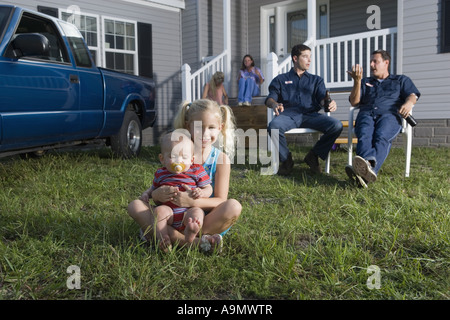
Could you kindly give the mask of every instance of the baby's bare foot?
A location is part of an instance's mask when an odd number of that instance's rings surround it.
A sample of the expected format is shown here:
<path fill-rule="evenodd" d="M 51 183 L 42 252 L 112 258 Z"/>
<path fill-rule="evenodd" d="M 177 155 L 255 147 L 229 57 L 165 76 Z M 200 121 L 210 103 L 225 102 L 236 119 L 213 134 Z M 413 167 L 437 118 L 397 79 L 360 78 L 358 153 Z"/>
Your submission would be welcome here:
<path fill-rule="evenodd" d="M 171 245 L 170 237 L 168 236 L 163 236 L 159 241 L 159 249 L 161 250 L 165 253 L 169 252 L 172 248 L 172 243 Z"/>
<path fill-rule="evenodd" d="M 189 218 L 186 225 L 184 233 L 186 242 L 191 244 L 200 230 L 200 222 L 196 217 L 194 220 L 191 218 Z"/>

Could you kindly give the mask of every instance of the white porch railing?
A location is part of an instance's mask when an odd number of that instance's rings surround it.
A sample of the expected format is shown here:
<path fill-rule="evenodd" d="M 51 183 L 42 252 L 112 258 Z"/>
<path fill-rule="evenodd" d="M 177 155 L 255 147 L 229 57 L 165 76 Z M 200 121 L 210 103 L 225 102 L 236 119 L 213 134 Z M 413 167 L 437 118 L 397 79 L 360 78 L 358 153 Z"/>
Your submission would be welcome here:
<path fill-rule="evenodd" d="M 312 48 L 312 60 L 310 72 L 319 75 L 323 77 L 327 88 L 345 88 L 353 86 L 352 78 L 346 73 L 355 64 L 362 64 L 366 76 L 370 76 L 370 56 L 373 51 L 379 49 L 384 49 L 390 52 L 392 60 L 391 67 L 391 72 L 395 74 L 396 66 L 396 62 L 397 28 L 388 28 L 386 29 L 378 30 L 343 36 L 311 41 L 306 44 Z M 227 74 L 226 66 L 227 50 L 218 55 L 197 71 L 191 74 L 191 67 L 187 64 L 182 65 L 182 100 L 193 101 L 202 97 L 203 90 L 204 86 L 210 79 L 215 72 L 221 71 Z M 288 72 L 292 66 L 290 55 L 278 64 L 278 56 L 273 52 L 269 54 L 267 61 L 266 80 L 262 87 L 262 95 L 268 95 L 268 87 L 272 79 L 279 74 Z"/>
<path fill-rule="evenodd" d="M 312 50 L 312 60 L 310 72 L 319 75 L 324 78 L 325 84 L 327 88 L 341 88 L 350 87 L 354 84 L 347 72 L 355 64 L 361 64 L 366 76 L 370 76 L 370 63 L 371 53 L 378 49 L 383 49 L 388 51 L 391 55 L 391 73 L 395 73 L 396 67 L 396 60 L 397 28 L 389 28 L 385 29 L 331 38 L 316 40 L 314 44 L 308 43 Z M 277 63 L 278 58 L 274 52 L 269 53 L 267 65 L 267 79 L 262 94 L 265 95 L 268 93 L 268 86 L 273 78 L 279 74 L 289 71 L 292 65 L 291 56 L 286 57 L 280 64 Z"/>
<path fill-rule="evenodd" d="M 381 49 L 387 50 L 391 55 L 391 73 L 395 73 L 396 49 L 396 38 L 397 28 L 389 28 L 385 29 L 367 32 L 332 38 L 317 40 L 315 50 L 315 73 L 323 77 L 327 88 L 350 87 L 353 85 L 353 81 L 346 71 L 351 70 L 353 65 L 358 64 L 362 65 L 365 76 L 370 76 L 370 65 L 371 53 L 376 50 Z"/>
<path fill-rule="evenodd" d="M 207 62 L 207 64 L 191 74 L 191 67 L 187 64 L 182 65 L 182 99 L 188 101 L 193 101 L 201 98 L 202 97 L 204 85 L 209 81 L 215 72 L 220 71 L 224 72 L 226 75 L 226 63 L 227 51 L 224 51 L 219 55 Z"/>

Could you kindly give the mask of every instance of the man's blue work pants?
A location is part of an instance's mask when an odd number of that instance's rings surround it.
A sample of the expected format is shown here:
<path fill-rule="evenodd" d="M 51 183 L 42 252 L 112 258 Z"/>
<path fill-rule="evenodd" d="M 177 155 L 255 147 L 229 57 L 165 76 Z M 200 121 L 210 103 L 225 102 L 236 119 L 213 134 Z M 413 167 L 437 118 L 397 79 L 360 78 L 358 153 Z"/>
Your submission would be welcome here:
<path fill-rule="evenodd" d="M 401 116 L 390 113 L 376 115 L 369 111 L 360 111 L 358 114 L 355 126 L 355 132 L 358 139 L 356 154 L 369 161 L 374 162 L 374 172 L 378 174 L 378 172 L 389 154 L 394 138 L 401 132 Z"/>
<path fill-rule="evenodd" d="M 341 121 L 322 113 L 314 112 L 315 113 L 303 114 L 298 114 L 293 117 L 282 113 L 274 118 L 269 124 L 268 129 L 269 134 L 271 133 L 271 129 L 279 129 L 279 160 L 282 162 L 287 160 L 289 153 L 285 132 L 295 128 L 308 128 L 317 130 L 323 133 L 320 139 L 315 144 L 312 151 L 322 159 L 325 160 L 336 139 L 338 138 L 342 131 L 343 127 Z"/>

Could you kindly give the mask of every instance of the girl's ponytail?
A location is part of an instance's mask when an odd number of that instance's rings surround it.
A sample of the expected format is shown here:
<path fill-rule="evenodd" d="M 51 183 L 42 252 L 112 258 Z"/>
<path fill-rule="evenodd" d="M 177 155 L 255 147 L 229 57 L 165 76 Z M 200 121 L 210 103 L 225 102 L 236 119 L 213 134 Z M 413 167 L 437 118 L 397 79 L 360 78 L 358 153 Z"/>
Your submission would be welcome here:
<path fill-rule="evenodd" d="M 231 109 L 228 105 L 221 105 L 219 106 L 222 117 L 222 131 L 224 152 L 231 158 L 233 158 L 235 150 L 235 133 L 236 127 L 234 115 Z"/>
<path fill-rule="evenodd" d="M 176 115 L 174 119 L 173 125 L 175 129 L 181 128 L 185 128 L 186 126 L 186 115 L 188 111 L 191 104 L 189 101 L 183 101 L 181 104 L 177 114 Z"/>

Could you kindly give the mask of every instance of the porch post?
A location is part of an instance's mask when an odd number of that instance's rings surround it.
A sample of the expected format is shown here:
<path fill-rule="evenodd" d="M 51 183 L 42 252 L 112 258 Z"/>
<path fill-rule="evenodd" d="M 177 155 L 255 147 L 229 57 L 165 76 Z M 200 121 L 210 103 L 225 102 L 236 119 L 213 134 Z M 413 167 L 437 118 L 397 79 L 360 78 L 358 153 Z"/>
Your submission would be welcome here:
<path fill-rule="evenodd" d="M 397 51 L 396 70 L 391 69 L 391 72 L 398 74 L 402 74 L 403 72 L 403 34 L 404 30 L 403 26 L 403 13 L 404 7 L 403 0 L 398 0 L 397 5 Z"/>
<path fill-rule="evenodd" d="M 311 47 L 311 54 L 312 58 L 310 67 L 309 71 L 313 74 L 317 73 L 316 72 L 315 65 L 315 50 L 317 33 L 316 30 L 317 21 L 316 4 L 316 0 L 308 0 L 307 3 L 307 20 L 308 32 L 308 36 L 306 44 Z"/>
<path fill-rule="evenodd" d="M 189 65 L 188 64 L 184 64 L 181 69 L 182 73 L 181 78 L 182 76 L 182 100 L 191 102 L 192 101 L 191 92 L 191 69 Z"/>
<path fill-rule="evenodd" d="M 282 60 L 290 54 L 290 52 L 284 52 L 284 43 L 286 36 L 287 31 L 285 25 L 283 25 L 283 21 L 285 21 L 284 16 L 285 12 L 278 7 L 275 7 L 275 24 L 276 22 L 275 31 L 275 47 L 276 53 Z"/>
<path fill-rule="evenodd" d="M 265 81 L 262 86 L 262 91 L 263 95 L 267 95 L 268 93 L 268 88 L 271 81 L 273 79 L 278 75 L 278 59 L 277 55 L 273 52 L 270 52 L 267 57 L 266 72 L 267 73 L 266 78 L 271 80 L 269 81 Z"/>
<path fill-rule="evenodd" d="M 224 51 L 226 52 L 225 56 L 224 67 L 224 72 L 226 81 L 225 82 L 225 90 L 230 93 L 231 77 L 231 9 L 230 0 L 223 0 L 223 18 L 224 40 Z"/>
<path fill-rule="evenodd" d="M 266 71 L 267 75 L 266 79 L 270 79 L 270 81 L 265 81 L 263 85 L 264 90 L 263 95 L 268 95 L 268 90 L 269 84 L 278 74 L 278 56 L 273 52 L 269 52 L 267 59 L 267 69 Z M 274 151 L 275 149 L 271 138 L 268 134 L 267 140 L 268 146 L 267 150 L 272 152 L 272 165 L 275 165 L 278 169 L 278 153 Z M 267 108 L 267 126 L 273 118 L 273 111 L 271 108 Z M 273 157 L 276 155 L 276 158 Z"/>

